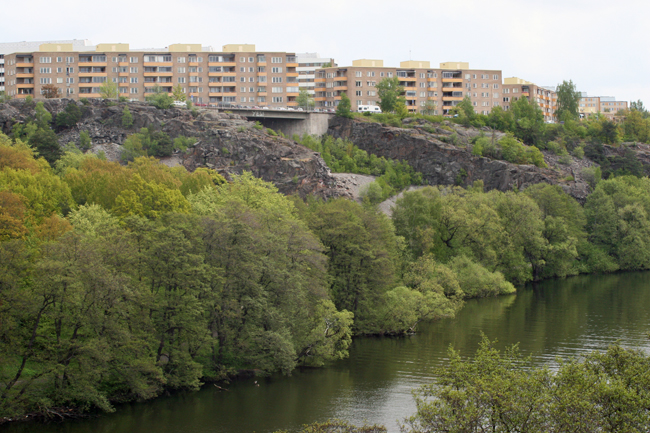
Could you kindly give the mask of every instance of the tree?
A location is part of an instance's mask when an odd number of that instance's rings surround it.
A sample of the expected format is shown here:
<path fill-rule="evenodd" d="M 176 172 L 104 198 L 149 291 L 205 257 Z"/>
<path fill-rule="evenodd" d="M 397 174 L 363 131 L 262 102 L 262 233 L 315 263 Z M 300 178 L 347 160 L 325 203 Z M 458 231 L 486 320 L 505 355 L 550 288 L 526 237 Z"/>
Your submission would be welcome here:
<path fill-rule="evenodd" d="M 48 85 L 44 85 L 41 89 L 41 93 L 45 99 L 61 98 L 61 92 L 60 88 L 59 88 L 53 84 L 46 84 Z"/>
<path fill-rule="evenodd" d="M 61 129 L 66 128 L 71 128 L 75 126 L 81 118 L 82 112 L 80 108 L 75 101 L 71 101 L 66 107 L 63 112 L 61 112 L 56 115 L 55 122 L 56 126 Z"/>
<path fill-rule="evenodd" d="M 399 83 L 399 78 L 395 77 L 389 78 L 388 77 L 381 80 L 376 86 L 377 92 L 380 99 L 379 103 L 381 110 L 385 113 L 394 112 L 396 108 L 398 100 L 403 99 L 404 89 Z"/>
<path fill-rule="evenodd" d="M 187 97 L 184 91 L 184 90 L 180 84 L 177 84 L 173 89 L 172 94 L 173 98 L 175 101 L 184 102 L 187 100 Z"/>
<path fill-rule="evenodd" d="M 561 121 L 575 120 L 579 120 L 579 102 L 581 98 L 581 93 L 576 90 L 576 86 L 570 79 L 569 83 L 565 80 L 556 87 L 557 101 L 556 118 Z"/>
<path fill-rule="evenodd" d="M 644 106 L 643 102 L 640 100 L 636 101 L 632 101 L 630 104 L 630 110 L 633 111 L 637 111 L 641 113 L 644 119 L 650 117 L 650 113 Z"/>
<path fill-rule="evenodd" d="M 305 108 L 312 108 L 315 106 L 315 102 L 311 96 L 306 90 L 302 89 L 299 94 L 295 101 L 297 101 L 299 106 Z"/>
<path fill-rule="evenodd" d="M 424 107 L 421 109 L 422 114 L 427 115 L 435 115 L 437 112 L 437 101 L 429 100 L 427 100 Z"/>
<path fill-rule="evenodd" d="M 528 145 L 535 145 L 542 139 L 545 129 L 544 116 L 538 104 L 534 102 L 530 102 L 527 97 L 522 97 L 511 104 L 512 118 L 515 136 Z"/>
<path fill-rule="evenodd" d="M 132 126 L 133 124 L 133 117 L 128 107 L 128 105 L 125 105 L 125 106 L 122 113 L 122 125 L 124 128 L 128 128 Z"/>
<path fill-rule="evenodd" d="M 351 102 L 344 91 L 341 94 L 341 99 L 337 107 L 336 114 L 338 116 L 348 118 L 352 118 L 351 106 Z"/>
<path fill-rule="evenodd" d="M 0 103 L 4 103 L 9 101 L 11 100 L 11 96 L 10 96 L 4 91 L 0 91 Z"/>
<path fill-rule="evenodd" d="M 99 87 L 100 93 L 99 91 L 101 97 L 106 100 L 106 99 L 117 98 L 118 96 L 118 88 L 117 84 L 108 79 Z"/>

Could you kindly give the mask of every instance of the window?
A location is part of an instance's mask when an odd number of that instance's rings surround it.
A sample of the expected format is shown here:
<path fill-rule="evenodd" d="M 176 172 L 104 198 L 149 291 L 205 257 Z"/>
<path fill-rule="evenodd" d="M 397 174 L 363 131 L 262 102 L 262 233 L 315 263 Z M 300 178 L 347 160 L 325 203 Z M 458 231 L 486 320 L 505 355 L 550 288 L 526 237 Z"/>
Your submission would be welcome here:
<path fill-rule="evenodd" d="M 249 67 L 248 70 L 249 74 L 250 73 L 254 72 L 254 68 L 253 67 Z"/>
<path fill-rule="evenodd" d="M 283 88 L 281 87 L 272 87 L 272 93 L 281 93 L 283 92 Z"/>
<path fill-rule="evenodd" d="M 254 87 L 249 87 L 249 92 L 254 92 Z"/>
<path fill-rule="evenodd" d="M 393 77 L 393 73 L 391 72 L 387 72 L 387 77 Z"/>
<path fill-rule="evenodd" d="M 283 97 L 272 97 L 272 102 L 275 103 L 282 103 L 283 101 Z"/>
<path fill-rule="evenodd" d="M 273 67 L 272 69 L 272 73 L 282 73 L 282 67 Z"/>
<path fill-rule="evenodd" d="M 272 77 L 272 83 L 282 83 L 282 77 Z"/>
<path fill-rule="evenodd" d="M 119 77 L 119 83 L 127 83 L 128 81 L 127 77 Z"/>
<path fill-rule="evenodd" d="M 494 74 L 493 77 L 494 80 L 498 80 L 499 79 L 499 75 L 498 74 Z"/>
<path fill-rule="evenodd" d="M 57 63 L 61 63 L 62 61 L 62 57 L 57 57 L 56 60 Z"/>
<path fill-rule="evenodd" d="M 240 77 L 240 82 L 246 82 L 246 77 Z"/>
<path fill-rule="evenodd" d="M 380 72 L 380 77 L 384 77 L 384 72 Z"/>
<path fill-rule="evenodd" d="M 493 98 L 499 98 L 499 93 L 493 93 Z"/>
<path fill-rule="evenodd" d="M 357 106 L 362 105 L 363 105 L 363 101 L 361 100 L 356 100 L 356 104 Z"/>
<path fill-rule="evenodd" d="M 74 63 L 74 57 L 66 57 L 66 63 Z"/>
<path fill-rule="evenodd" d="M 266 98 L 265 96 L 261 96 L 257 98 L 258 102 L 266 102 Z"/>
<path fill-rule="evenodd" d="M 420 78 L 425 78 L 425 73 L 420 73 L 419 76 L 420 74 Z"/>
<path fill-rule="evenodd" d="M 40 78 L 40 84 L 51 84 L 52 81 L 51 78 Z"/>
<path fill-rule="evenodd" d="M 130 67 L 130 73 L 138 73 L 138 67 Z"/>
<path fill-rule="evenodd" d="M 374 96 L 372 97 L 376 96 L 376 92 L 374 91 L 367 91 L 367 96 Z"/>
<path fill-rule="evenodd" d="M 145 55 L 144 60 L 144 62 L 171 62 L 172 60 L 172 56 L 170 55 Z"/>
<path fill-rule="evenodd" d="M 419 96 L 422 98 L 426 97 L 426 92 L 420 92 Z"/>
<path fill-rule="evenodd" d="M 40 68 L 40 73 L 43 74 L 47 74 L 51 73 L 51 68 Z"/>
<path fill-rule="evenodd" d="M 357 90 L 355 93 L 355 96 L 362 96 L 362 92 L 363 93 L 361 90 Z"/>
<path fill-rule="evenodd" d="M 465 79 L 469 80 L 470 78 L 470 74 L 465 74 Z"/>
<path fill-rule="evenodd" d="M 250 82 L 254 82 L 255 81 L 254 77 L 249 77 L 248 81 Z"/>
<path fill-rule="evenodd" d="M 249 63 L 253 63 L 254 62 L 254 58 L 253 57 L 249 57 L 248 60 Z"/>
<path fill-rule="evenodd" d="M 66 78 L 66 83 L 68 84 L 72 84 L 74 83 L 74 79 L 73 77 L 70 77 Z"/>
<path fill-rule="evenodd" d="M 240 100 L 240 102 L 246 102 L 247 100 L 247 98 L 245 97 L 241 97 Z"/>
<path fill-rule="evenodd" d="M 40 63 L 51 63 L 51 57 L 40 57 L 39 62 Z"/>
<path fill-rule="evenodd" d="M 265 66 L 260 66 L 257 68 L 257 72 L 260 73 L 264 73 L 265 71 Z"/>
<path fill-rule="evenodd" d="M 244 93 L 248 90 L 247 89 L 246 87 L 240 87 L 240 93 Z"/>
<path fill-rule="evenodd" d="M 134 87 L 130 88 L 130 93 L 132 94 L 136 94 L 138 93 L 138 89 L 136 88 L 132 88 Z"/>
<path fill-rule="evenodd" d="M 282 57 L 272 57 L 272 63 L 282 63 L 283 61 Z"/>
<path fill-rule="evenodd" d="M 424 88 L 428 87 L 427 86 L 426 82 L 420 82 L 419 85 L 419 87 Z"/>
<path fill-rule="evenodd" d="M 373 77 L 375 76 L 375 72 L 373 71 L 368 71 L 367 73 L 367 77 Z"/>
<path fill-rule="evenodd" d="M 262 76 L 258 77 L 258 82 L 267 82 L 267 77 L 265 76 Z"/>
<path fill-rule="evenodd" d="M 355 81 L 355 87 L 362 87 L 362 82 L 360 81 Z"/>
<path fill-rule="evenodd" d="M 130 83 L 138 83 L 138 77 L 130 77 Z"/>
<path fill-rule="evenodd" d="M 240 72 L 246 72 L 246 67 L 240 67 Z"/>
<path fill-rule="evenodd" d="M 177 60 L 178 63 L 184 63 L 186 62 L 186 58 L 184 57 L 178 57 Z"/>
<path fill-rule="evenodd" d="M 246 58 L 244 57 L 240 57 L 240 62 L 244 63 L 245 61 L 246 63 Z"/>
<path fill-rule="evenodd" d="M 362 71 L 356 71 L 355 74 L 356 77 L 362 77 L 363 73 L 362 75 Z"/>
<path fill-rule="evenodd" d="M 178 67 L 178 73 L 184 73 L 186 72 L 186 68 L 184 67 Z"/>
<path fill-rule="evenodd" d="M 139 61 L 138 57 L 130 57 L 130 63 L 138 63 L 138 59 Z"/>
<path fill-rule="evenodd" d="M 57 84 L 62 84 L 63 82 L 63 78 L 61 77 L 62 78 L 57 78 Z"/>
<path fill-rule="evenodd" d="M 499 84 L 494 84 L 493 87 L 494 89 L 498 89 L 499 88 Z"/>
<path fill-rule="evenodd" d="M 62 73 L 62 68 L 60 67 L 57 68 L 57 73 Z"/>
<path fill-rule="evenodd" d="M 72 88 L 67 88 L 67 93 L 68 95 L 73 94 L 74 94 L 74 89 Z"/>

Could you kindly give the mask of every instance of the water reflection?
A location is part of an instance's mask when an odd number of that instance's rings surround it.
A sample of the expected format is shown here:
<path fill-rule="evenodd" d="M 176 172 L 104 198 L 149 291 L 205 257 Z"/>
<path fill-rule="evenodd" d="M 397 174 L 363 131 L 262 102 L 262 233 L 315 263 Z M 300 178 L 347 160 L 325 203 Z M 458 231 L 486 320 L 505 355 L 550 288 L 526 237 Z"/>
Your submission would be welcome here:
<path fill-rule="evenodd" d="M 604 276 L 586 276 L 557 281 L 550 281 L 522 290 L 516 295 L 504 297 L 469 301 L 457 318 L 423 325 L 417 335 L 404 338 L 367 338 L 354 340 L 350 358 L 325 369 L 300 370 L 290 377 L 275 376 L 259 380 L 260 387 L 249 380 L 232 383 L 226 392 L 209 385 L 199 392 L 164 397 L 153 402 L 121 406 L 116 413 L 93 420 L 46 426 L 28 425 L 8 427 L 7 432 L 123 433 L 128 432 L 184 433 L 267 432 L 279 429 L 294 429 L 302 424 L 334 417 L 348 419 L 356 423 L 370 422 L 386 424 L 392 432 L 398 431 L 397 422 L 415 411 L 410 390 L 433 379 L 434 369 L 445 362 L 449 345 L 453 345 L 464 356 L 474 354 L 482 332 L 503 347 L 519 342 L 522 353 L 531 355 L 536 363 L 552 365 L 557 357 L 577 356 L 586 351 L 605 348 L 617 339 L 627 346 L 648 349 L 646 334 L 650 329 L 650 273 L 629 273 Z"/>

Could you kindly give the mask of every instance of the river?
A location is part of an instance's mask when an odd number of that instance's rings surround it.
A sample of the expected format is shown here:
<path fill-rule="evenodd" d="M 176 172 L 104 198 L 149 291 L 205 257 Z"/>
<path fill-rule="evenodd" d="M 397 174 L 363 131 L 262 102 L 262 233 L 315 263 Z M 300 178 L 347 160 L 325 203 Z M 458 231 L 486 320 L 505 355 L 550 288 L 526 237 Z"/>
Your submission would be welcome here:
<path fill-rule="evenodd" d="M 450 343 L 465 356 L 474 354 L 483 333 L 503 347 L 519 342 L 521 351 L 532 356 L 537 364 L 553 365 L 558 357 L 565 358 L 594 350 L 605 350 L 608 344 L 621 340 L 623 346 L 649 350 L 647 334 L 650 330 L 650 272 L 595 276 L 583 276 L 549 281 L 519 290 L 517 295 L 469 301 L 455 318 L 422 325 L 416 335 L 403 338 L 361 338 L 354 341 L 348 358 L 326 368 L 300 370 L 289 377 L 277 376 L 238 381 L 224 387 L 227 391 L 209 385 L 197 393 L 183 393 L 146 402 L 119 406 L 116 413 L 86 420 L 54 424 L 17 424 L 1 430 L 13 433 L 209 433 L 270 432 L 280 429 L 294 430 L 302 424 L 337 417 L 359 424 L 365 422 L 385 424 L 391 433 L 399 431 L 398 422 L 416 410 L 410 390 L 433 379 L 436 367 L 446 362 Z"/>

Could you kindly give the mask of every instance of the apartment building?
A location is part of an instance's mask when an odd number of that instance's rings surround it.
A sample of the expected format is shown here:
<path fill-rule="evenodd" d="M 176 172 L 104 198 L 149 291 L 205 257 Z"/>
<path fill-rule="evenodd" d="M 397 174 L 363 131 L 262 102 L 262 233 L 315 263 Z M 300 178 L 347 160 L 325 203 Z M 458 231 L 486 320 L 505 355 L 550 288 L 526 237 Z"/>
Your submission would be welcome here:
<path fill-rule="evenodd" d="M 315 91 L 316 104 L 320 107 L 335 107 L 339 102 L 344 91 L 350 99 L 353 111 L 357 111 L 360 105 L 379 105 L 379 99 L 376 89 L 377 83 L 385 78 L 397 77 L 404 90 L 407 109 L 411 112 L 420 112 L 432 108 L 435 114 L 449 114 L 450 110 L 461 102 L 468 94 L 478 113 L 488 114 L 494 106 L 500 106 L 502 74 L 501 70 L 484 70 L 470 69 L 468 62 L 451 62 L 441 63 L 439 68 L 431 68 L 430 62 L 412 60 L 401 62 L 399 67 L 386 67 L 380 59 L 360 59 L 352 62 L 352 66 L 327 68 L 317 71 Z"/>
<path fill-rule="evenodd" d="M 143 49 L 131 50 L 128 44 L 99 44 L 91 50 L 79 51 L 69 44 L 49 44 L 41 44 L 38 51 L 14 53 L 5 56 L 6 65 L 7 93 L 18 98 L 41 95 L 42 86 L 50 84 L 60 87 L 63 95 L 74 98 L 100 98 L 100 86 L 109 79 L 118 85 L 119 95 L 134 100 L 143 100 L 147 95 L 160 89 L 171 94 L 174 87 L 179 86 L 196 104 L 233 104 L 251 106 L 288 106 L 297 105 L 296 98 L 299 92 L 296 54 L 283 52 L 256 52 L 255 45 L 245 44 L 224 45 L 221 53 L 199 44 L 173 44 L 163 49 Z"/>
<path fill-rule="evenodd" d="M 4 43 L 0 43 L 0 91 L 5 91 L 5 70 L 4 59 L 5 55 L 12 53 L 38 51 L 40 46 L 47 43 L 56 44 L 71 44 L 74 49 L 79 50 L 83 50 L 92 46 L 89 40 L 66 40 L 62 41 L 42 41 L 34 42 L 28 41 Z"/>
<path fill-rule="evenodd" d="M 315 78 L 316 70 L 321 68 L 324 66 L 336 66 L 333 58 L 323 58 L 319 57 L 318 53 L 298 53 L 296 56 L 298 65 L 297 69 L 299 76 L 299 90 L 306 90 L 310 95 L 315 96 Z"/>
<path fill-rule="evenodd" d="M 504 110 L 509 110 L 512 103 L 521 97 L 527 97 L 530 102 L 534 102 L 538 104 L 544 115 L 544 120 L 549 123 L 555 122 L 555 113 L 557 105 L 557 95 L 553 87 L 547 86 L 540 86 L 517 77 L 504 78 L 503 87 L 503 97 L 502 106 Z"/>
<path fill-rule="evenodd" d="M 586 92 L 582 92 L 582 96 L 579 102 L 579 112 L 581 118 L 588 117 L 597 113 L 601 111 L 600 108 L 600 97 L 588 96 Z"/>

